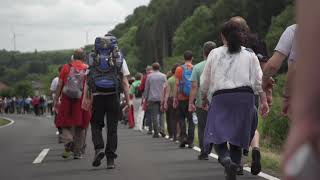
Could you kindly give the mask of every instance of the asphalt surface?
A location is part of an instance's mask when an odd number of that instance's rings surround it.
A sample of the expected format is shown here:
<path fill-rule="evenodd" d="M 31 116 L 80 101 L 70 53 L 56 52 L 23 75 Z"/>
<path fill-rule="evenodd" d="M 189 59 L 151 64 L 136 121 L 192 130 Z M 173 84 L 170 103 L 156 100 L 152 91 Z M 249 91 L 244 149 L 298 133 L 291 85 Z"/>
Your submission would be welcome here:
<path fill-rule="evenodd" d="M 112 170 L 105 169 L 106 163 L 104 160 L 100 168 L 92 168 L 91 163 L 94 152 L 91 140 L 91 132 L 88 132 L 87 143 L 88 145 L 86 154 L 82 160 L 75 160 L 71 159 L 65 160 L 60 157 L 63 150 L 63 146 L 57 143 L 56 131 L 53 125 L 53 121 L 52 117 L 46 116 L 42 117 L 10 115 L 5 117 L 12 118 L 16 122 L 11 126 L 0 129 L 0 180 L 83 180 L 100 180 L 104 179 L 113 180 L 194 180 L 207 180 L 211 179 L 220 180 L 224 180 L 224 172 L 222 168 L 214 158 L 207 161 L 197 161 L 198 152 L 191 149 L 179 149 L 178 145 L 166 139 L 154 139 L 144 133 L 129 130 L 122 125 L 119 125 L 119 139 L 118 154 L 119 156 L 116 162 L 117 169 Z M 32 163 L 39 154 L 45 148 L 51 149 L 41 164 L 35 164 Z M 252 180 L 263 179 L 246 173 L 245 176 L 238 177 L 239 180 L 245 179 Z"/>

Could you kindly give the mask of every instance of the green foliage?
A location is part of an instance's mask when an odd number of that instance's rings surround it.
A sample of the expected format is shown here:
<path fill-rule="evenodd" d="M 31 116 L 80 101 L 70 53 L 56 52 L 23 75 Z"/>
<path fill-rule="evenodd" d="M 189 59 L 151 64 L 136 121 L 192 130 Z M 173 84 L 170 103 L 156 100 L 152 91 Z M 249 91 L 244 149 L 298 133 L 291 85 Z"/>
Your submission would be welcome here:
<path fill-rule="evenodd" d="M 275 80 L 276 80 L 277 84 L 273 92 L 273 98 L 274 96 L 273 102 L 268 118 L 264 120 L 260 121 L 260 132 L 263 138 L 267 141 L 269 146 L 281 146 L 286 138 L 287 136 L 288 131 L 289 127 L 289 123 L 288 119 L 282 116 L 281 113 L 282 97 L 281 99 L 282 90 L 284 86 L 285 82 L 285 75 L 280 75 L 278 76 L 277 76 Z"/>
<path fill-rule="evenodd" d="M 173 56 L 175 57 L 170 57 L 165 60 L 164 68 L 163 68 L 165 73 L 166 72 L 167 72 L 171 70 L 174 64 L 178 63 L 181 64 L 184 62 L 183 59 L 183 57 L 181 56 Z"/>
<path fill-rule="evenodd" d="M 22 81 L 18 83 L 14 86 L 13 90 L 14 96 L 21 97 L 25 97 L 32 96 L 34 93 L 33 88 L 30 81 Z"/>
<path fill-rule="evenodd" d="M 290 5 L 278 16 L 274 18 L 273 17 L 272 23 L 266 36 L 267 47 L 268 47 L 269 52 L 273 52 L 274 48 L 275 48 L 280 37 L 286 28 L 291 25 L 295 23 L 295 11 L 294 7 Z"/>
<path fill-rule="evenodd" d="M 200 60 L 202 57 L 202 50 L 203 42 L 211 40 L 210 39 L 210 33 L 214 27 L 213 26 L 210 20 L 212 16 L 211 11 L 207 6 L 199 6 L 195 11 L 192 16 L 188 17 L 179 27 L 175 33 L 173 40 L 174 47 L 173 52 L 174 56 L 181 55 L 186 50 L 192 50 L 194 54 L 194 56 L 196 60 Z"/>

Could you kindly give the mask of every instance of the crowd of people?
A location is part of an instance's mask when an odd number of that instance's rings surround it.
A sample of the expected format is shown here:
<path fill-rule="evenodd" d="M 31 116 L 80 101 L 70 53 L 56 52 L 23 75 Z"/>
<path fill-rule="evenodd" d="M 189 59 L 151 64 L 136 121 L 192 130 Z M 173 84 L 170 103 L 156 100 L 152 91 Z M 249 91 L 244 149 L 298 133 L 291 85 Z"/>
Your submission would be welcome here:
<path fill-rule="evenodd" d="M 218 155 L 220 164 L 224 167 L 227 180 L 234 180 L 239 175 L 243 175 L 242 156 L 248 156 L 248 150 L 252 150 L 251 174 L 258 175 L 261 171 L 261 155 L 259 147 L 259 133 L 257 129 L 259 113 L 263 118 L 267 117 L 272 100 L 272 90 L 274 83 L 273 77 L 287 56 L 289 60 L 289 72 L 288 81 L 284 93 L 284 104 L 283 113 L 290 116 L 290 84 L 295 66 L 295 32 L 297 25 L 290 26 L 283 34 L 270 61 L 267 53 L 265 43 L 259 39 L 257 35 L 251 32 L 250 28 L 243 17 L 234 17 L 222 25 L 221 32 L 222 46 L 218 47 L 216 43 L 211 41 L 205 42 L 203 46 L 203 60 L 193 66 L 193 51 L 185 50 L 183 62 L 175 64 L 170 71 L 165 74 L 161 72 L 161 66 L 157 61 L 146 68 L 145 74 L 137 73 L 135 77 L 131 77 L 126 61 L 119 50 L 116 37 L 110 34 L 96 38 L 93 51 L 86 54 L 81 48 L 75 51 L 70 61 L 59 69 L 59 74 L 53 81 L 51 87 L 55 117 L 55 123 L 59 131 L 59 141 L 64 144 L 63 158 L 69 158 L 72 154 L 75 159 L 81 159 L 85 151 L 87 130 L 90 124 L 95 153 L 92 165 L 96 167 L 100 166 L 103 158 L 107 158 L 107 168 L 111 169 L 115 168 L 116 151 L 118 142 L 117 133 L 118 122 L 128 123 L 130 128 L 141 132 L 145 131 L 154 138 L 166 137 L 179 144 L 179 148 L 193 148 L 195 140 L 195 129 L 198 128 L 198 140 L 201 151 L 198 156 L 198 160 L 207 160 L 213 148 Z M 104 127 L 107 131 L 107 140 L 105 145 L 102 133 Z"/>
<path fill-rule="evenodd" d="M 38 116 L 43 115 L 47 113 L 52 113 L 52 109 L 53 103 L 52 99 L 47 99 L 45 95 L 41 96 L 37 96 L 29 97 L 31 96 L 25 97 L 4 97 L 0 97 L 0 114 L 29 114 L 33 113 Z"/>

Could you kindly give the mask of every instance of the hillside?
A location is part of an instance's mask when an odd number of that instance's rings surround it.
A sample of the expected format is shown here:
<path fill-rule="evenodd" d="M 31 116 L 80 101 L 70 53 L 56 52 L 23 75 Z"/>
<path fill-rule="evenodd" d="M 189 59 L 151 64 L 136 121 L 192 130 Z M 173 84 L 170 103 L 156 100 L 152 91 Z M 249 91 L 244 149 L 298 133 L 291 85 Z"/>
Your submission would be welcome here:
<path fill-rule="evenodd" d="M 292 0 L 229 0 L 151 0 L 149 5 L 136 8 L 133 14 L 128 16 L 125 22 L 117 25 L 111 32 L 120 38 L 120 45 L 126 55 L 131 72 L 142 71 L 147 64 L 157 61 L 168 66 L 179 59 L 182 53 L 187 49 L 193 50 L 197 61 L 201 61 L 201 49 L 202 45 L 205 41 L 212 40 L 220 44 L 219 29 L 220 25 L 231 17 L 236 16 L 242 16 L 246 18 L 253 32 L 258 33 L 260 37 L 265 39 L 271 53 L 277 40 L 286 26 L 294 23 L 293 2 Z"/>

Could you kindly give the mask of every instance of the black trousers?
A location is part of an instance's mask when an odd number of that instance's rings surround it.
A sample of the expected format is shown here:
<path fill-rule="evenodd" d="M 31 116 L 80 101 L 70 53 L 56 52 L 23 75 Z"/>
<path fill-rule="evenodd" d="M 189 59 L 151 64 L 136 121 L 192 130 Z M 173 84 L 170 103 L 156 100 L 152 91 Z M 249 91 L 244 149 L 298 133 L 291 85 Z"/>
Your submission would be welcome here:
<path fill-rule="evenodd" d="M 117 134 L 117 129 L 118 123 L 120 116 L 120 101 L 117 95 L 98 95 L 93 97 L 93 113 L 91 122 L 92 138 L 95 150 L 101 150 L 105 148 L 105 151 L 107 158 L 116 158 L 117 156 L 116 152 L 117 148 L 118 139 Z M 105 125 L 105 116 L 106 118 L 106 124 L 107 138 L 106 147 L 104 146 L 104 142 L 102 132 L 102 130 Z"/>

